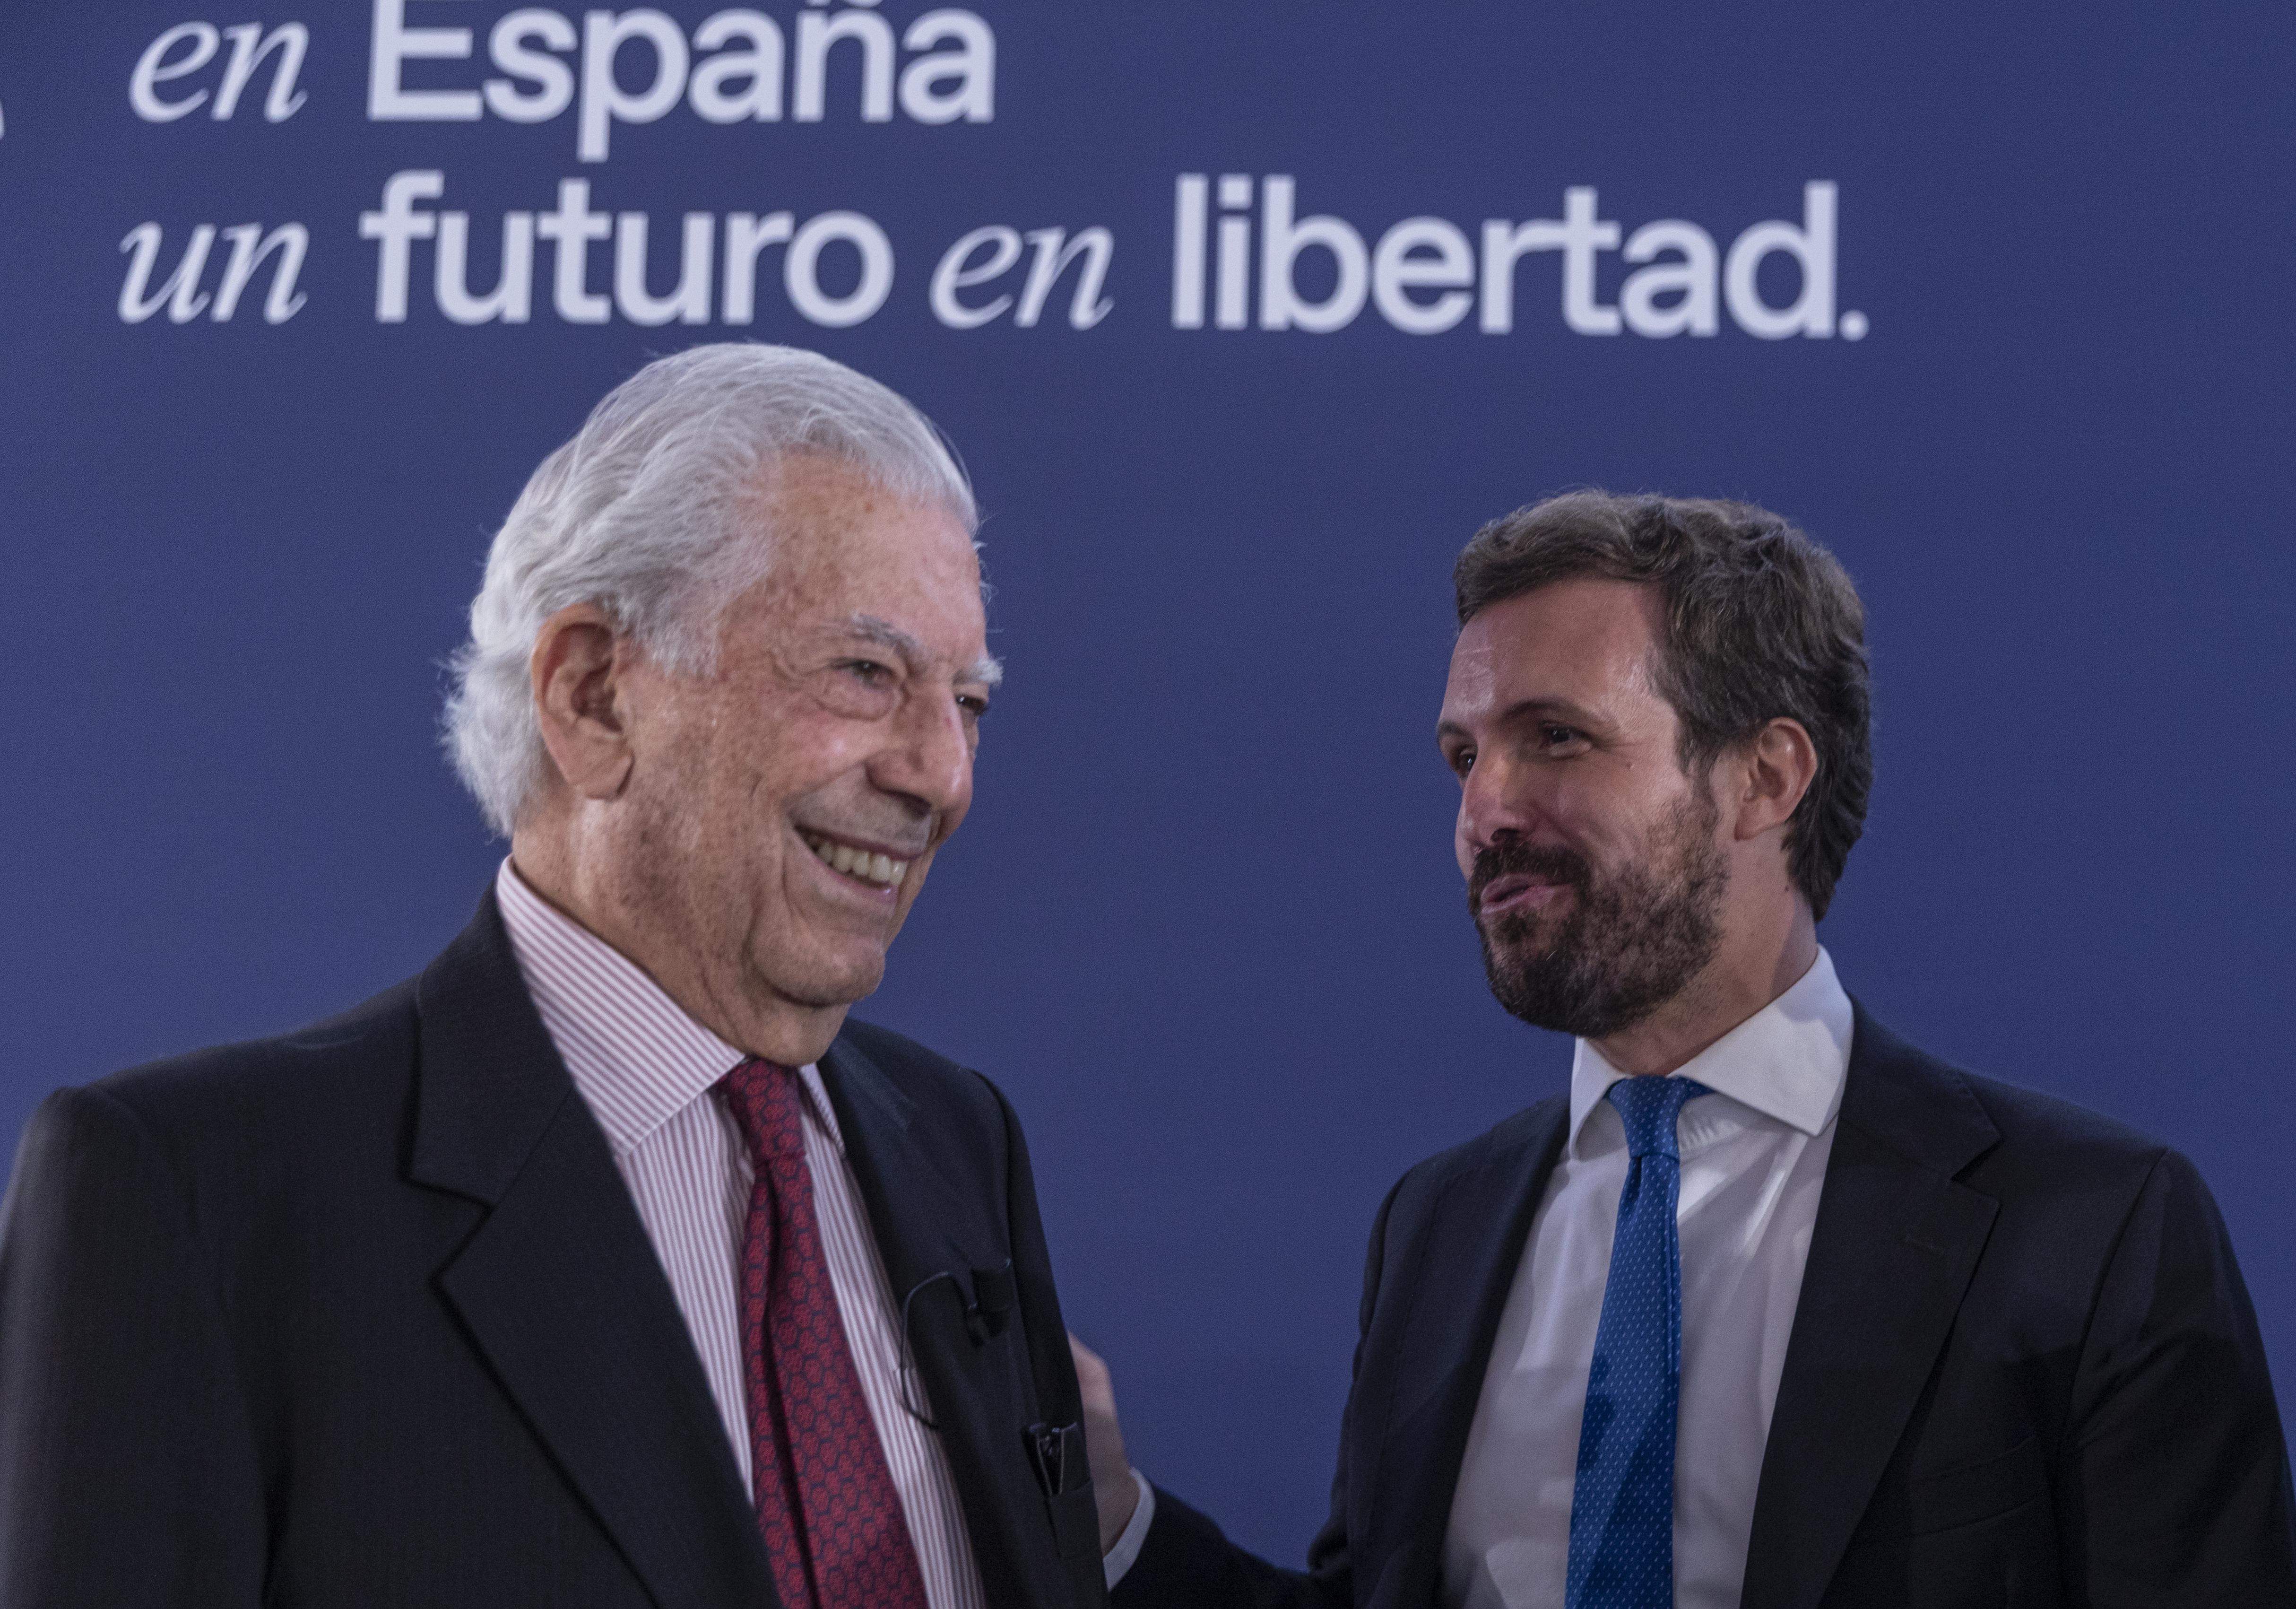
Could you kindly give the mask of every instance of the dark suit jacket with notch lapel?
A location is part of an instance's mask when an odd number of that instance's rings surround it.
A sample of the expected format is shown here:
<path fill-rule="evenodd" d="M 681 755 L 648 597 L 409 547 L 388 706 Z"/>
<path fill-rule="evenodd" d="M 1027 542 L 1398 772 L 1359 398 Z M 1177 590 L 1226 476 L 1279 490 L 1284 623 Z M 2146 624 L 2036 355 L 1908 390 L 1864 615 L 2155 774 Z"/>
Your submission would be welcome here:
<path fill-rule="evenodd" d="M 12 1609 L 124 1605 L 698 1609 L 776 1603 L 750 1500 L 678 1309 L 604 1141 L 532 1008 L 490 893 L 469 929 L 419 978 L 304 1033 L 167 1061 L 50 1097 L 22 1140 L 0 1235 L 0 1602 Z M 1077 1422 L 1079 1404 L 1019 1126 L 991 1084 L 895 1034 L 850 1023 L 821 1064 L 896 1299 L 939 1273 L 914 1298 L 909 1331 L 991 1605 L 1000 1609 L 1076 1609 L 1104 1601 L 1090 1485 L 1048 1501 L 1029 1460 L 1024 1426 Z"/>
<path fill-rule="evenodd" d="M 2190 1163 L 2153 1142 L 2074 1105 L 1955 1070 L 1892 1036 L 1859 1008 L 1841 1112 L 1757 1492 L 1742 1609 L 1911 1609 L 2296 1605 L 2296 1534 L 2286 1450 L 2252 1311 L 2214 1204 Z M 1371 1241 L 1354 1383 L 1345 1414 L 1332 1514 L 1302 1574 L 1276 1570 L 1226 1541 L 1211 1522 L 1163 1492 L 1141 1556 L 1111 1597 L 1117 1609 L 1357 1605 L 1422 1609 L 1434 1601 L 1452 1498 L 1494 1336 L 1533 1215 L 1567 1137 L 1568 1100 L 1556 1097 L 1411 1170 L 1382 1205 Z"/>

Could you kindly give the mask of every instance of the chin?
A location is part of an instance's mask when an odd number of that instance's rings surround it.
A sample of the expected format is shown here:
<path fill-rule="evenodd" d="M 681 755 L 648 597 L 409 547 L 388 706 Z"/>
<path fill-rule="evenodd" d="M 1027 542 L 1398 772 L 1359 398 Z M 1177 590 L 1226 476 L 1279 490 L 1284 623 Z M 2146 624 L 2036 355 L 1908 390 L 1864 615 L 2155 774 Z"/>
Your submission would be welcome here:
<path fill-rule="evenodd" d="M 1554 947 L 1554 931 L 1561 920 L 1554 912 L 1509 913 L 1492 921 L 1478 923 L 1485 949 L 1519 962 L 1542 960 Z"/>
<path fill-rule="evenodd" d="M 812 957 L 808 965 L 786 971 L 780 976 L 763 980 L 769 993 L 817 1010 L 850 1006 L 874 992 L 882 982 L 885 968 L 884 951 L 877 949 L 862 953 L 830 954 Z"/>

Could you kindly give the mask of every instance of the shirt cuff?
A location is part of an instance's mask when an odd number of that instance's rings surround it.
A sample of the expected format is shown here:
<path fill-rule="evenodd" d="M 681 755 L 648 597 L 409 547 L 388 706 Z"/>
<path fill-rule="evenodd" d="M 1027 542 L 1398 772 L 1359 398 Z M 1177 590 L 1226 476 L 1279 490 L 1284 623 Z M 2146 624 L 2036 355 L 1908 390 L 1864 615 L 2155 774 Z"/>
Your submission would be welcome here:
<path fill-rule="evenodd" d="M 1136 1560 L 1152 1521 L 1155 1506 L 1154 1489 L 1136 1467 L 1130 1471 L 1138 1496 L 1134 1512 L 1123 1532 L 1103 1557 L 1105 1585 L 1111 1592 Z"/>

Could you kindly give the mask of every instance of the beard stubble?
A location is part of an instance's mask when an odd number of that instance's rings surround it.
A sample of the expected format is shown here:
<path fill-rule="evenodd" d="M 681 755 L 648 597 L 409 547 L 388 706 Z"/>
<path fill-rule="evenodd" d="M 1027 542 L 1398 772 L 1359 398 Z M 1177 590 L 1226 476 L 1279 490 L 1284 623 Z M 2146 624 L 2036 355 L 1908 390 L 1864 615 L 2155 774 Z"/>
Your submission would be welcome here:
<path fill-rule="evenodd" d="M 1694 787 L 1652 826 L 1639 854 L 1614 872 L 1600 872 L 1579 852 L 1563 846 L 1503 842 L 1477 854 L 1467 891 L 1491 990 L 1505 1010 L 1531 1025 L 1587 1038 L 1602 1038 L 1641 1022 L 1675 996 L 1711 960 L 1721 944 L 1720 907 L 1729 883 L 1729 864 L 1713 841 L 1719 809 L 1706 788 Z M 1487 924 L 1480 915 L 1482 893 L 1498 877 L 1519 873 L 1571 887 L 1575 899 L 1545 943 L 1538 942 L 1539 916 L 1509 914 Z"/>

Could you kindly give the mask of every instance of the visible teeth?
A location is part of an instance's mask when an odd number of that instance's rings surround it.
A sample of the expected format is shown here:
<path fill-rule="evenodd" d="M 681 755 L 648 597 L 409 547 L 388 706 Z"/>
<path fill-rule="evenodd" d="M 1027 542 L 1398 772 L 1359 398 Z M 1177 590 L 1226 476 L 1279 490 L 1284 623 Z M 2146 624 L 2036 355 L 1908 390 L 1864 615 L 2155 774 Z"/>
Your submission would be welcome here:
<path fill-rule="evenodd" d="M 829 841 L 808 836 L 805 841 L 819 860 L 840 873 L 886 886 L 896 884 L 905 877 L 908 863 Z"/>

